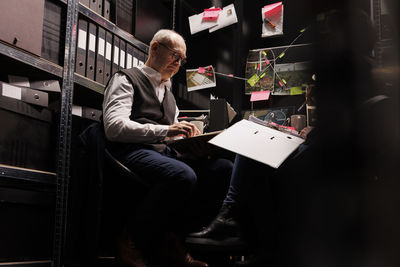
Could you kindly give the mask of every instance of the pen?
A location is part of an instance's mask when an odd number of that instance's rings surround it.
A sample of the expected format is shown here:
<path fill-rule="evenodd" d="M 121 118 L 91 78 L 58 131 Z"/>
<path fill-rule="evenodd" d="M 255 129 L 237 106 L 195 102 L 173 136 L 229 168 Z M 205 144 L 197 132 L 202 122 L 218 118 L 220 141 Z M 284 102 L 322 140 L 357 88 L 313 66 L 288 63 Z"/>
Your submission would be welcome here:
<path fill-rule="evenodd" d="M 264 22 L 269 25 L 273 28 L 274 28 L 277 26 L 271 22 L 268 18 L 264 18 Z"/>

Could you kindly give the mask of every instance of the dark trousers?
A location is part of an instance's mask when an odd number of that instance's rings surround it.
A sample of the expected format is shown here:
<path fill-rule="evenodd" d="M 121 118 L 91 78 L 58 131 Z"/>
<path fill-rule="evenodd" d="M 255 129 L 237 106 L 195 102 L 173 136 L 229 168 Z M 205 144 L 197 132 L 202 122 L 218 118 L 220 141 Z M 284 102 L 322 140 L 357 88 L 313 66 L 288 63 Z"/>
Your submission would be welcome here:
<path fill-rule="evenodd" d="M 146 247 L 156 244 L 165 232 L 183 227 L 187 222 L 182 221 L 181 215 L 186 211 L 182 209 L 187 208 L 187 204 L 196 188 L 198 179 L 217 179 L 224 177 L 229 181 L 233 165 L 231 161 L 224 159 L 183 160 L 177 158 L 175 153 L 167 147 L 166 151 L 162 153 L 147 149 L 138 149 L 124 154 L 119 157 L 122 163 L 146 180 L 150 185 L 150 187 L 138 203 L 132 203 L 132 216 L 129 217 L 127 226 L 135 241 L 140 245 Z"/>

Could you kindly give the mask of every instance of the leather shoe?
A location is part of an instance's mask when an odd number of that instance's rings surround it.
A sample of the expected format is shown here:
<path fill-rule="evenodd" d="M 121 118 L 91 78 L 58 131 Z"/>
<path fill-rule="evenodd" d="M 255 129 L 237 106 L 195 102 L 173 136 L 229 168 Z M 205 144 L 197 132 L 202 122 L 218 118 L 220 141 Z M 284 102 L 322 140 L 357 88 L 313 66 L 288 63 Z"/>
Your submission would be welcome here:
<path fill-rule="evenodd" d="M 124 230 L 119 237 L 117 241 L 117 247 L 118 251 L 117 258 L 120 265 L 124 267 L 146 267 L 146 264 L 144 262 L 141 251 L 138 249 L 126 230 Z"/>
<path fill-rule="evenodd" d="M 237 222 L 233 217 L 233 210 L 232 206 L 223 205 L 219 213 L 213 221 L 206 227 L 205 227 L 199 232 L 189 233 L 189 237 L 199 238 L 203 238 L 222 239 L 229 237 L 239 237 L 240 235 L 239 226 Z"/>
<path fill-rule="evenodd" d="M 210 267 L 207 263 L 197 260 L 193 259 L 191 255 L 187 252 L 181 244 L 178 238 L 175 234 L 171 233 L 167 233 L 165 236 L 164 242 L 161 254 L 162 258 L 169 262 L 173 263 L 180 267 Z"/>

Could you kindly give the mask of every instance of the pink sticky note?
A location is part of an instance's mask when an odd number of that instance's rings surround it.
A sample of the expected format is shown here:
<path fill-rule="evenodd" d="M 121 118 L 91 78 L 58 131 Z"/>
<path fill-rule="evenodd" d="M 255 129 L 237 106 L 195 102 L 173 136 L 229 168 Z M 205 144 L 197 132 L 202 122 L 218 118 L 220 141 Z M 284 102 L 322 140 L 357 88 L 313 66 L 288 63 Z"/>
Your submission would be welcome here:
<path fill-rule="evenodd" d="M 269 59 L 265 59 L 266 64 L 269 65 L 271 63 L 267 60 Z"/>
<path fill-rule="evenodd" d="M 221 10 L 221 8 L 212 8 L 210 9 L 205 9 L 203 13 L 203 20 L 209 21 L 213 21 L 217 20 Z"/>
<path fill-rule="evenodd" d="M 257 65 L 257 70 L 261 69 L 260 68 L 260 64 Z"/>
<path fill-rule="evenodd" d="M 282 8 L 282 2 L 278 2 L 276 3 L 264 6 L 264 11 L 265 17 L 268 17 L 273 15 L 280 11 Z"/>
<path fill-rule="evenodd" d="M 210 73 L 206 73 L 207 75 L 212 76 L 212 74 Z"/>
<path fill-rule="evenodd" d="M 279 80 L 279 85 L 282 87 L 284 87 L 283 83 L 280 81 Z"/>
<path fill-rule="evenodd" d="M 198 69 L 198 73 L 205 73 L 205 68 L 203 67 L 199 67 Z"/>
<path fill-rule="evenodd" d="M 235 76 L 232 74 L 228 74 L 228 76 L 233 77 Z"/>
<path fill-rule="evenodd" d="M 212 65 L 208 66 L 207 70 L 209 71 L 211 67 L 211 66 Z"/>
<path fill-rule="evenodd" d="M 255 91 L 251 93 L 251 97 L 250 100 L 251 102 L 264 100 L 268 100 L 270 95 L 270 91 L 266 90 L 268 91 Z"/>

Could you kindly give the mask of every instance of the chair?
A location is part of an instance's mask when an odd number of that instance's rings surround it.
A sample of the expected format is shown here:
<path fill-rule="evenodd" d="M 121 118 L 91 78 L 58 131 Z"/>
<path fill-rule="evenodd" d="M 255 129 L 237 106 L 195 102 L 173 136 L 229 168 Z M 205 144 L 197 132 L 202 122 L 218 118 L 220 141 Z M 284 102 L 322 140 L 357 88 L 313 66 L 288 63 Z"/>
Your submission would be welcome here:
<path fill-rule="evenodd" d="M 103 260 L 115 257 L 114 245 L 116 236 L 122 228 L 122 224 L 125 219 L 123 215 L 128 214 L 127 209 L 132 207 L 134 200 L 128 198 L 135 197 L 135 193 L 145 191 L 149 186 L 144 179 L 130 170 L 111 154 L 106 147 L 106 138 L 102 124 L 98 122 L 94 122 L 87 127 L 79 136 L 80 141 L 86 154 L 83 167 L 85 175 L 86 182 L 84 191 L 86 191 L 84 202 L 85 217 L 84 222 L 84 251 L 82 255 L 85 266 L 96 266 Z"/>

